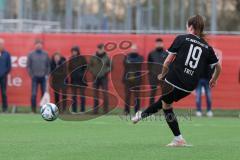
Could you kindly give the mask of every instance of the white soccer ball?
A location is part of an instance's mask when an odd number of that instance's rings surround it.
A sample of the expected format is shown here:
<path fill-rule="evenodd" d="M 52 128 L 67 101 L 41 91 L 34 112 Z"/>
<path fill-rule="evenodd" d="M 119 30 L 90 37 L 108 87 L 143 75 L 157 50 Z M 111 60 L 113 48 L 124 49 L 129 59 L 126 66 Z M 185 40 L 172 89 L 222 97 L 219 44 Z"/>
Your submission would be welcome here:
<path fill-rule="evenodd" d="M 59 110 L 57 106 L 55 104 L 51 103 L 46 103 L 48 104 L 43 105 L 40 110 L 40 114 L 41 113 L 43 119 L 47 121 L 53 121 L 57 119 L 59 115 Z"/>

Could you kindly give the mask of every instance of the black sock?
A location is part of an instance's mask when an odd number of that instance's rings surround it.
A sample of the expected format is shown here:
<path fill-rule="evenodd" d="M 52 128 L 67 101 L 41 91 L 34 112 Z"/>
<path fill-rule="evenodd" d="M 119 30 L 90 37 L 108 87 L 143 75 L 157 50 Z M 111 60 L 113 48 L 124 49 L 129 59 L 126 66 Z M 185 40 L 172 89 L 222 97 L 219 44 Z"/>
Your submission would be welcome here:
<path fill-rule="evenodd" d="M 165 118 L 167 122 L 169 127 L 172 131 L 174 135 L 174 136 L 178 136 L 181 135 L 178 123 L 177 118 L 174 113 L 172 107 L 171 109 L 165 110 L 163 110 L 165 115 Z"/>
<path fill-rule="evenodd" d="M 153 104 L 145 110 L 143 111 L 141 115 L 142 119 L 146 118 L 146 117 L 150 116 L 155 113 L 156 113 L 160 110 L 162 109 L 162 102 L 161 97 L 157 102 Z"/>

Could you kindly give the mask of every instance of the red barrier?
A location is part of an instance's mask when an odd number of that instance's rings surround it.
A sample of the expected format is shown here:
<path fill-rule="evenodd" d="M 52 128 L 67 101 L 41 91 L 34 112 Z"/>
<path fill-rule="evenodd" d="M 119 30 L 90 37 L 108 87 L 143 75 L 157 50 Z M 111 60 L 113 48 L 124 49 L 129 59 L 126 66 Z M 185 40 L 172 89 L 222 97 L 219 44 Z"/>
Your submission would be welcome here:
<path fill-rule="evenodd" d="M 121 35 L 97 34 L 0 34 L 0 37 L 5 39 L 6 43 L 6 49 L 12 54 L 12 64 L 13 68 L 11 73 L 8 78 L 8 99 L 10 104 L 20 106 L 29 106 L 30 102 L 31 82 L 26 70 L 26 56 L 33 48 L 33 43 L 36 38 L 40 38 L 44 40 L 44 48 L 51 55 L 56 51 L 61 52 L 64 56 L 69 57 L 70 55 L 70 48 L 74 45 L 80 45 L 83 54 L 91 54 L 91 56 L 95 51 L 97 43 L 104 43 L 113 42 L 117 44 L 117 48 L 113 51 L 109 52 L 110 57 L 111 56 L 121 53 L 126 53 L 126 50 L 119 48 L 119 44 L 123 41 L 130 41 L 137 44 L 139 47 L 140 52 L 146 60 L 149 51 L 154 48 L 154 40 L 159 36 L 163 38 L 165 42 L 165 46 L 168 47 L 174 38 L 174 35 L 131 35 L 125 34 Z M 214 108 L 233 109 L 240 109 L 240 86 L 238 81 L 240 56 L 237 54 L 240 50 L 240 36 L 226 36 L 221 35 L 217 36 L 211 36 L 207 37 L 210 44 L 217 48 L 220 55 L 222 51 L 222 57 L 223 72 L 218 83 L 218 86 L 213 91 L 213 104 Z M 175 105 L 179 107 L 195 107 L 195 102 L 194 93 L 184 100 Z M 148 104 L 148 100 L 143 100 L 144 107 Z M 112 85 L 110 82 L 110 90 L 114 92 Z M 122 101 L 120 106 L 122 106 Z"/>

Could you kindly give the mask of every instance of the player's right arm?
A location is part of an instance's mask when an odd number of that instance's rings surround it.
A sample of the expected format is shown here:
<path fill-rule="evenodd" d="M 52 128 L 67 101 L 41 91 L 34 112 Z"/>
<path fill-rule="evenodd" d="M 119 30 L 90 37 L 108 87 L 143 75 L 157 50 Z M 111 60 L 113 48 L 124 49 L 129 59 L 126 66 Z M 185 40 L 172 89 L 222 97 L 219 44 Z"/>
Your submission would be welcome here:
<path fill-rule="evenodd" d="M 176 56 L 175 54 L 169 54 L 165 61 L 163 65 L 162 72 L 158 77 L 159 80 L 163 80 L 166 75 L 168 71 L 169 65 L 175 60 Z"/>
<path fill-rule="evenodd" d="M 168 71 L 169 66 L 175 59 L 178 51 L 182 44 L 183 40 L 182 36 L 177 36 L 170 47 L 167 51 L 168 52 L 168 56 L 165 61 L 163 65 L 162 73 L 158 76 L 159 81 L 160 80 L 163 80 L 166 75 Z"/>
<path fill-rule="evenodd" d="M 207 63 L 212 66 L 215 66 L 215 70 L 210 81 L 209 82 L 210 89 L 211 88 L 212 88 L 216 86 L 218 78 L 219 78 L 222 68 L 220 63 L 212 47 L 210 47 L 209 50 L 210 51 L 209 54 L 208 58 Z"/>
<path fill-rule="evenodd" d="M 215 70 L 211 79 L 209 83 L 210 87 L 211 88 L 215 87 L 217 83 L 217 81 L 220 75 L 222 68 L 220 64 L 221 63 L 217 63 L 215 66 Z"/>

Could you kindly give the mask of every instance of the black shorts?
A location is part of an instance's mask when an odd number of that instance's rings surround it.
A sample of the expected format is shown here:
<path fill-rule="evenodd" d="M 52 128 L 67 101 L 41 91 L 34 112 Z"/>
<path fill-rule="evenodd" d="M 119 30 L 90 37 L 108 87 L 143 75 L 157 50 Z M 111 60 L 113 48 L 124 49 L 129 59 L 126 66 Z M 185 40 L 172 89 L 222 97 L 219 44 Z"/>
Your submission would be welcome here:
<path fill-rule="evenodd" d="M 164 102 L 168 104 L 173 104 L 171 103 L 176 102 L 186 97 L 191 94 L 191 93 L 180 90 L 174 87 L 174 89 L 170 92 L 167 94 L 162 96 L 161 98 Z"/>

